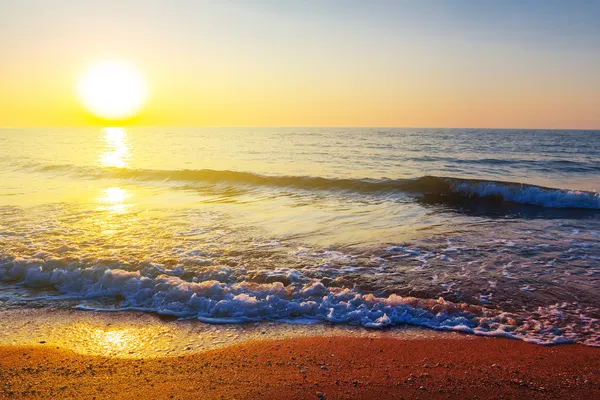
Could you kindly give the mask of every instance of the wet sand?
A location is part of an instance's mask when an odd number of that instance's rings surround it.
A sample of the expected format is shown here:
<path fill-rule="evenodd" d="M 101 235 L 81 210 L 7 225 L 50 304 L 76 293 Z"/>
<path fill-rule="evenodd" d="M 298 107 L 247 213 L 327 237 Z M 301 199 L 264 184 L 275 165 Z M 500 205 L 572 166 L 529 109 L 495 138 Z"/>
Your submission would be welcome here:
<path fill-rule="evenodd" d="M 317 337 L 276 340 L 253 341 L 184 356 L 138 359 L 82 355 L 47 344 L 35 346 L 0 346 L 0 398 L 159 399 L 311 399 L 488 398 L 555 398 L 600 399 L 600 349 L 576 345 L 546 347 L 507 339 L 481 338 L 467 340 L 445 339 L 425 339 L 407 340 L 388 338 Z"/>

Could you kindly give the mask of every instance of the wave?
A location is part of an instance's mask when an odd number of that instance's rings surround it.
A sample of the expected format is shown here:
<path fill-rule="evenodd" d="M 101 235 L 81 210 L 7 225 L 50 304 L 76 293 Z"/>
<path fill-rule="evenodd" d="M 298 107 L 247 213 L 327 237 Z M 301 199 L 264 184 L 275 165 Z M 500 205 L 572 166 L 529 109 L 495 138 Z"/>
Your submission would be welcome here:
<path fill-rule="evenodd" d="M 443 299 L 423 299 L 392 294 L 387 297 L 379 297 L 372 293 L 363 293 L 352 288 L 325 286 L 319 279 L 311 279 L 298 270 L 283 268 L 262 271 L 269 279 L 258 281 L 204 278 L 200 275 L 183 279 L 178 268 L 170 269 L 149 266 L 140 270 L 131 271 L 125 266 L 74 266 L 72 259 L 37 260 L 39 259 L 22 259 L 0 260 L 0 281 L 14 282 L 27 287 L 37 288 L 52 287 L 68 298 L 95 302 L 96 306 L 81 304 L 75 308 L 103 311 L 135 310 L 198 320 L 211 323 L 237 323 L 262 321 L 299 322 L 306 321 L 356 325 L 372 328 L 380 328 L 408 324 L 480 335 L 509 337 L 542 344 L 549 344 L 583 340 L 552 325 L 552 320 L 529 315 L 514 315 L 473 305 L 449 302 Z M 234 272 L 229 267 L 220 267 L 219 275 L 230 277 Z M 590 339 L 587 344 L 596 345 L 595 339 Z M 97 300 L 104 300 L 103 306 L 98 306 Z"/>
<path fill-rule="evenodd" d="M 477 182 L 471 183 L 456 181 L 453 190 L 461 195 L 479 198 L 498 198 L 506 202 L 539 206 L 543 207 L 554 208 L 591 209 L 595 210 L 600 209 L 600 194 L 592 192 L 566 190 L 546 188 L 537 186 L 511 183 L 495 182 Z"/>
<path fill-rule="evenodd" d="M 102 179 L 106 178 L 127 179 L 142 181 L 170 181 L 235 184 L 240 185 L 298 188 L 308 190 L 332 190 L 370 194 L 386 194 L 397 192 L 425 196 L 434 196 L 440 201 L 472 200 L 474 199 L 521 204 L 551 208 L 576 209 L 587 209 L 596 210 L 600 209 L 600 193 L 586 191 L 568 190 L 511 182 L 429 176 L 411 179 L 341 179 L 307 176 L 272 176 L 238 171 L 205 169 L 195 170 L 164 170 L 117 168 L 78 167 L 70 165 L 46 165 L 33 168 L 37 171 L 65 173 L 83 177 Z"/>

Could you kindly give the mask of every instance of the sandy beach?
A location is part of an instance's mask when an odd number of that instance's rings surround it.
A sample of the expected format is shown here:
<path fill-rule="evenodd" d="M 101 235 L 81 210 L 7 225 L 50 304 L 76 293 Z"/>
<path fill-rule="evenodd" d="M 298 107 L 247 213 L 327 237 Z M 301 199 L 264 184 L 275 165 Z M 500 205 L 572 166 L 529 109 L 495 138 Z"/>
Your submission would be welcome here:
<path fill-rule="evenodd" d="M 314 399 L 485 398 L 558 398 L 591 399 L 600 398 L 600 349 L 578 345 L 541 346 L 508 339 L 480 338 L 470 340 L 440 339 L 405 340 L 380 338 L 318 337 L 277 340 L 253 341 L 185 356 L 135 359 L 82 355 L 45 344 L 34 346 L 5 346 L 0 348 L 0 398 L 159 399 L 258 399 Z"/>
<path fill-rule="evenodd" d="M 458 0 L 401 1 L 271 0 L 188 1 L 108 0 L 0 0 L 0 400 L 42 399 L 109 400 L 216 399 L 220 400 L 443 399 L 600 399 L 600 22 L 600 1 L 496 1 Z"/>

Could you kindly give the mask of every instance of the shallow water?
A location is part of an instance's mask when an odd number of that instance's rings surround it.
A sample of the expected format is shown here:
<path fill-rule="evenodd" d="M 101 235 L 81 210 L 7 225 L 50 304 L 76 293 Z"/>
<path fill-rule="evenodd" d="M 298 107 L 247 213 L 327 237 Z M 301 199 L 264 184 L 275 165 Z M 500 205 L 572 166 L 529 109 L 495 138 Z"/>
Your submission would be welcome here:
<path fill-rule="evenodd" d="M 211 324 L 267 321 L 306 323 L 319 322 L 375 328 L 407 324 L 486 335 L 505 336 L 541 343 L 572 341 L 599 346 L 600 338 L 600 131 L 457 130 L 451 129 L 254 129 L 111 128 L 107 129 L 0 130 L 0 303 L 6 313 L 32 309 L 136 310 L 202 321 Z"/>

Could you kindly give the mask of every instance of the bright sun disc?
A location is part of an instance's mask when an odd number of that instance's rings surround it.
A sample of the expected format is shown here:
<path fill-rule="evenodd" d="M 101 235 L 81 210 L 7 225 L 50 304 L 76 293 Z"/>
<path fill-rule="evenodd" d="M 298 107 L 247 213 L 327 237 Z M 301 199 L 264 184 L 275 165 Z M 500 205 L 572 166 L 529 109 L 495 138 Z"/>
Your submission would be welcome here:
<path fill-rule="evenodd" d="M 128 118 L 134 116 L 144 104 L 148 91 L 146 82 L 136 68 L 126 62 L 114 61 L 108 61 L 93 64 L 80 79 L 77 88 L 79 97 L 87 109 L 96 116 L 107 119 L 116 120 Z"/>

